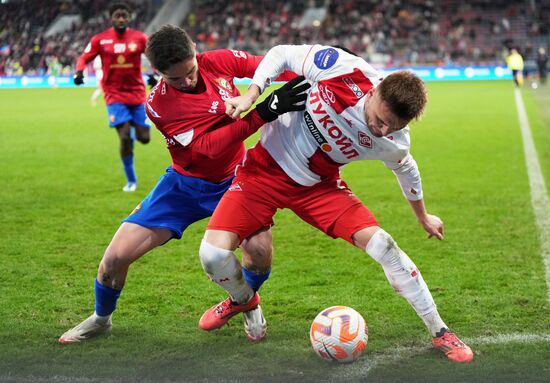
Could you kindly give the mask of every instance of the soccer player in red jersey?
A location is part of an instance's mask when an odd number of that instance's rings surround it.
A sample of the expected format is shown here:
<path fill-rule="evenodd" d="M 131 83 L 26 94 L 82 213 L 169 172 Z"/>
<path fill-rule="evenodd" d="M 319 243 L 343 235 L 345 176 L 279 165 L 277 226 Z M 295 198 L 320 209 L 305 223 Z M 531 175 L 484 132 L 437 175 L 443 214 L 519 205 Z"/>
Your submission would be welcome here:
<path fill-rule="evenodd" d="M 137 179 L 134 167 L 134 137 L 143 144 L 150 142 L 150 127 L 146 121 L 146 116 L 144 107 L 146 94 L 141 69 L 141 56 L 144 52 L 148 37 L 142 32 L 128 28 L 131 11 L 128 5 L 121 3 L 114 3 L 109 10 L 112 27 L 92 37 L 84 52 L 77 61 L 74 82 L 78 86 L 84 83 L 83 72 L 87 64 L 97 56 L 101 57 L 103 76 L 101 80 L 101 86 L 103 90 L 108 113 L 109 126 L 116 128 L 120 141 L 120 155 L 127 181 L 122 191 L 131 192 L 136 191 Z"/>
<path fill-rule="evenodd" d="M 293 79 L 273 93 L 277 103 L 262 102 L 244 118 L 235 120 L 225 114 L 224 100 L 240 94 L 233 81 L 235 77 L 252 77 L 262 57 L 253 56 L 241 51 L 221 50 L 196 54 L 195 45 L 184 30 L 173 26 L 164 26 L 150 37 L 145 53 L 153 66 L 163 77 L 147 98 L 147 114 L 164 136 L 172 158 L 172 164 L 149 194 L 123 222 L 106 250 L 100 265 L 95 283 L 96 306 L 94 314 L 62 335 L 58 341 L 62 343 L 75 343 L 106 333 L 112 328 L 111 317 L 124 284 L 130 264 L 148 252 L 174 238 L 179 239 L 189 225 L 211 215 L 222 196 L 230 186 L 236 166 L 243 158 L 245 151 L 243 141 L 267 122 L 275 120 L 282 113 L 303 109 L 306 95 L 302 93 L 310 84 L 297 85 L 304 78 L 288 72 L 281 79 Z M 244 266 L 241 276 L 254 291 L 270 276 L 268 271 L 260 274 L 246 267 L 251 256 L 265 264 L 271 264 L 271 230 L 262 228 L 245 239 L 242 244 Z M 266 326 L 257 293 L 253 292 L 248 296 L 239 295 L 233 313 L 244 312 L 245 333 L 250 341 L 259 341 L 265 336 Z M 241 267 L 236 257 L 223 265 L 224 271 L 231 272 L 237 269 L 241 272 Z"/>
<path fill-rule="evenodd" d="M 228 101 L 228 113 L 236 116 L 250 107 L 269 82 L 285 69 L 301 74 L 312 83 L 304 111 L 286 114 L 262 128 L 261 141 L 247 152 L 246 159 L 237 169 L 233 184 L 222 198 L 209 223 L 200 248 L 200 257 L 207 275 L 233 297 L 253 293 L 241 279 L 238 267 L 232 274 L 220 266 L 234 257 L 233 252 L 243 239 L 259 229 L 271 227 L 276 209 L 289 208 L 303 220 L 333 238 L 342 238 L 366 253 L 381 266 L 391 285 L 413 307 L 432 337 L 432 344 L 454 362 L 470 362 L 474 356 L 470 348 L 451 332 L 441 318 L 431 294 L 419 270 L 406 253 L 401 250 L 389 233 L 380 227 L 372 212 L 357 198 L 340 177 L 340 169 L 349 162 L 360 160 L 380 160 L 393 171 L 418 221 L 429 237 L 444 238 L 444 226 L 440 218 L 427 212 L 424 202 L 420 174 L 416 162 L 410 153 L 409 122 L 421 115 L 427 101 L 427 95 L 422 81 L 408 70 L 394 73 L 384 78 L 364 60 L 339 48 L 317 45 L 280 45 L 270 50 L 258 67 L 248 92 L 243 96 Z M 234 307 L 232 300 L 227 299 L 204 313 L 198 325 L 205 330 L 212 330 L 226 324 Z"/>

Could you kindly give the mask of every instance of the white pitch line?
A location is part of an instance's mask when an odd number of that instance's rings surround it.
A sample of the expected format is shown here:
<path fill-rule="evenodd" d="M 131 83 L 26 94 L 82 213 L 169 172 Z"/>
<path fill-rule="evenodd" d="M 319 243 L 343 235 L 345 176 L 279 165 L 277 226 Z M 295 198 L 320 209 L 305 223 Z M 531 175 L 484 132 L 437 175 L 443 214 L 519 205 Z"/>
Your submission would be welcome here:
<path fill-rule="evenodd" d="M 515 89 L 515 98 L 524 147 L 525 158 L 531 191 L 531 200 L 537 225 L 539 229 L 541 254 L 545 267 L 547 290 L 547 298 L 550 302 L 550 204 L 547 191 L 541 169 L 524 105 L 519 89 Z"/>
<path fill-rule="evenodd" d="M 431 352 L 432 347 L 428 345 L 424 346 L 406 347 L 393 347 L 390 352 L 385 352 L 375 353 L 371 355 L 368 354 L 351 365 L 346 365 L 338 366 L 336 372 L 325 382 L 344 381 L 356 381 L 360 378 L 366 378 L 370 372 L 379 365 L 395 362 L 413 357 L 424 353 Z M 129 379 L 124 377 L 116 378 L 99 378 L 64 376 L 57 375 L 52 377 L 28 376 L 21 377 L 14 375 L 0 375 L 0 383 L 49 383 L 53 381 L 61 383 L 125 383 Z M 491 336 L 484 336 L 472 338 L 464 338 L 464 341 L 475 349 L 476 346 L 514 343 L 529 343 L 550 342 L 550 333 L 544 334 L 503 334 Z M 214 379 L 202 378 L 198 380 L 202 382 L 231 383 L 238 383 L 243 381 L 236 378 Z M 141 383 L 179 383 L 179 380 L 175 381 L 170 379 L 141 379 L 135 379 Z"/>
<path fill-rule="evenodd" d="M 395 347 L 389 352 L 378 353 L 371 355 L 366 355 L 364 359 L 360 359 L 353 364 L 348 366 L 343 366 L 332 378 L 338 377 L 344 379 L 355 380 L 359 378 L 366 378 L 371 371 L 380 365 L 396 362 L 429 352 L 433 349 L 431 345 L 427 346 L 405 347 Z M 470 345 L 475 350 L 475 346 L 515 343 L 527 343 L 550 342 L 550 333 L 545 334 L 503 334 L 492 336 L 484 336 L 473 338 L 463 338 L 464 342 Z M 332 379 L 327 381 L 333 381 Z"/>

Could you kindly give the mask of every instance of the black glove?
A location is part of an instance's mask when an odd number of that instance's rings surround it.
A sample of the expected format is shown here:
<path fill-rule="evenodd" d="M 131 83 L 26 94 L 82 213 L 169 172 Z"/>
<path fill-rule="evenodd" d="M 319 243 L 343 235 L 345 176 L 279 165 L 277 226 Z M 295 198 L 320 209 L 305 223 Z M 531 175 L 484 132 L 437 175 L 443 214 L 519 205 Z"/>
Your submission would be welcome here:
<path fill-rule="evenodd" d="M 147 83 L 150 87 L 154 87 L 158 82 L 158 81 L 155 75 L 151 74 L 148 75 Z"/>
<path fill-rule="evenodd" d="M 274 121 L 280 115 L 292 111 L 301 111 L 305 109 L 305 101 L 307 97 L 307 93 L 304 92 L 312 86 L 308 82 L 297 86 L 295 86 L 305 80 L 305 76 L 298 76 L 271 93 L 267 98 L 256 106 L 256 109 L 263 120 L 267 122 Z"/>
<path fill-rule="evenodd" d="M 84 84 L 84 78 L 83 71 L 77 71 L 74 76 L 73 79 L 74 84 L 76 85 L 80 85 Z"/>

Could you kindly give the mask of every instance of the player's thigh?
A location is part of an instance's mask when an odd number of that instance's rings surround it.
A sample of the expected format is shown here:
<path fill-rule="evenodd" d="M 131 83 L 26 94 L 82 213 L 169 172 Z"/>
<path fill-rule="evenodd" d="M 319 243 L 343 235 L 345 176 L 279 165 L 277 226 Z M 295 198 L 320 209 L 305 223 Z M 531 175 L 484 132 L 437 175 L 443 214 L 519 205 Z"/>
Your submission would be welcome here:
<path fill-rule="evenodd" d="M 241 243 L 252 235 L 264 228 L 270 228 L 273 224 L 273 217 L 277 208 L 267 201 L 268 197 L 258 194 L 250 188 L 250 183 L 243 187 L 237 191 L 230 188 L 221 199 L 208 224 L 207 229 L 212 230 L 226 231 L 237 234 Z"/>
<path fill-rule="evenodd" d="M 214 184 L 200 179 L 179 174 L 169 167 L 166 172 L 159 180 L 153 189 L 128 217 L 123 221 L 132 223 L 149 228 L 167 229 L 171 231 L 172 237 L 180 239 L 187 227 L 193 223 L 210 216 L 213 209 L 201 203 L 206 199 L 213 198 L 219 200 L 229 184 L 214 185 L 218 190 L 211 190 L 205 191 L 206 187 Z"/>
<path fill-rule="evenodd" d="M 353 235 L 364 228 L 378 226 L 378 222 L 371 211 L 356 197 L 343 181 L 339 180 L 330 183 L 326 182 L 312 187 L 295 200 L 292 209 L 301 219 L 320 230 L 326 234 L 334 238 L 341 238 L 354 245 Z"/>
<path fill-rule="evenodd" d="M 129 265 L 151 250 L 167 242 L 172 237 L 172 233 L 169 229 L 155 228 L 148 228 L 133 223 L 123 222 L 115 234 L 106 251 L 104 257 L 104 261 L 111 263 L 117 263 L 121 265 Z"/>

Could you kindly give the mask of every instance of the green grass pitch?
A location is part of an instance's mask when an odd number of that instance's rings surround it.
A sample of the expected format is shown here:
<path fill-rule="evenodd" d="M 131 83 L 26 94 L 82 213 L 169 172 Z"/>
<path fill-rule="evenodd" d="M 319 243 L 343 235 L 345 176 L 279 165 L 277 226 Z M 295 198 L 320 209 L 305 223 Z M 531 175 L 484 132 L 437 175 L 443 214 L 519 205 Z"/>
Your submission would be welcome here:
<path fill-rule="evenodd" d="M 269 324 L 267 339 L 258 345 L 247 343 L 239 316 L 230 325 L 212 333 L 199 332 L 196 324 L 203 311 L 224 297 L 224 292 L 205 277 L 197 255 L 206 220 L 191 226 L 180 241 L 173 241 L 144 257 L 131 267 L 127 284 L 117 307 L 111 336 L 79 345 L 63 346 L 57 343 L 58 336 L 93 312 L 93 282 L 102 254 L 119 224 L 155 184 L 170 162 L 162 137 L 156 130 L 149 145 L 137 145 L 135 156 L 140 188 L 134 193 L 121 193 L 124 180 L 117 149 L 118 141 L 115 132 L 108 129 L 104 106 L 90 107 L 91 89 L 0 90 L 0 382 L 115 382 L 138 381 L 156 382 L 327 381 L 398 382 L 402 381 L 489 382 L 550 382 L 550 308 L 538 233 L 531 204 L 529 184 L 511 81 L 483 82 L 429 83 L 429 104 L 424 118 L 412 125 L 412 152 L 420 166 L 428 211 L 443 218 L 447 229 L 445 241 L 428 240 L 402 195 L 393 174 L 377 162 L 355 162 L 342 171 L 345 179 L 422 271 L 445 321 L 462 337 L 470 340 L 477 358 L 469 365 L 453 365 L 429 347 L 430 338 L 411 307 L 390 288 L 380 268 L 366 255 L 343 241 L 329 239 L 286 211 L 277 213 L 273 230 L 275 250 L 272 275 L 261 291 L 264 311 Z M 349 305 L 363 314 L 369 327 L 370 338 L 365 355 L 352 365 L 330 365 L 317 358 L 311 349 L 308 334 L 310 323 L 320 310 L 333 305 Z M 550 115 L 548 111 L 549 88 L 525 89 L 523 95 L 546 183 L 550 183 Z M 507 334 L 546 335 L 547 341 L 491 343 L 475 340 L 494 339 Z M 395 350 L 410 350 L 397 359 Z"/>

